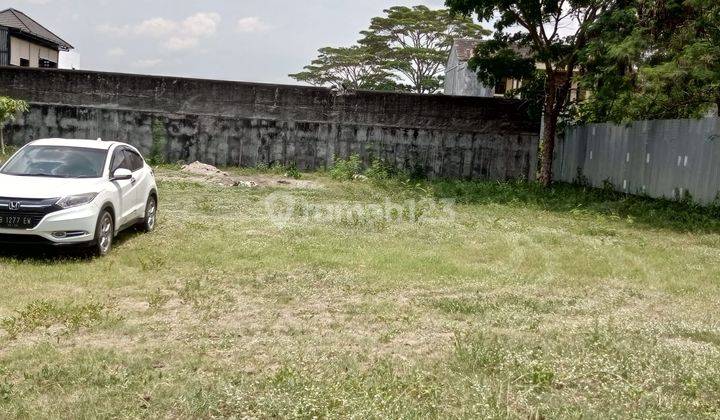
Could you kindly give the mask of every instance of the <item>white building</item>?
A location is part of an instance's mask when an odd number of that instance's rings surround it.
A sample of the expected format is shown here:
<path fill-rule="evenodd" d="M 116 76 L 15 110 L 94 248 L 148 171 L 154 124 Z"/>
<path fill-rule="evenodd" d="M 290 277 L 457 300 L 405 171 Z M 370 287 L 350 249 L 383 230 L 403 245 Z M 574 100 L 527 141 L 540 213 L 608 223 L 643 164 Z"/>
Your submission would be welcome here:
<path fill-rule="evenodd" d="M 479 81 L 475 72 L 468 68 L 468 61 L 473 57 L 475 49 L 480 40 L 472 39 L 456 39 L 451 49 L 446 69 L 444 93 L 448 95 L 470 96 L 491 97 L 495 95 L 495 88 L 485 86 Z"/>
<path fill-rule="evenodd" d="M 15 66 L 41 68 L 58 68 L 60 61 L 60 53 L 71 51 L 74 47 L 22 12 L 14 9 L 10 8 L 0 12 L 0 66 Z"/>

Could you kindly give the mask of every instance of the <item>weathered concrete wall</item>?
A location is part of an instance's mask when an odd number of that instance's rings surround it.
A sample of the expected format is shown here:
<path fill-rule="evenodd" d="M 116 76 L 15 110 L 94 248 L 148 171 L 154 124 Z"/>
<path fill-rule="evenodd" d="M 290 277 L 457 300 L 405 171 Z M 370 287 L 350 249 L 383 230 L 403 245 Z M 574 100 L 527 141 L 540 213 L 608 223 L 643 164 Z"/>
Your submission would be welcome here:
<path fill-rule="evenodd" d="M 702 204 L 710 204 L 720 197 L 720 118 L 706 118 L 699 120 L 662 120 L 634 122 L 628 125 L 602 124 L 593 124 L 568 130 L 557 145 L 554 166 L 555 179 L 572 182 L 580 175 L 593 186 L 599 187 L 609 181 L 618 191 L 660 198 L 679 199 L 689 193 L 694 200 Z"/>
<path fill-rule="evenodd" d="M 49 137 L 116 139 L 129 142 L 148 154 L 153 142 L 153 127 L 166 137 L 165 152 L 167 160 L 198 160 L 217 165 L 295 164 L 302 169 L 322 168 L 332 163 L 333 157 L 357 153 L 367 160 L 371 156 L 383 158 L 403 168 L 420 168 L 430 176 L 496 179 L 531 178 L 535 170 L 538 124 L 529 120 L 521 102 L 494 98 L 473 98 L 370 92 L 356 92 L 339 95 L 328 89 L 319 88 L 73 71 L 24 69 L 0 67 L 0 94 L 25 99 L 32 104 L 32 110 L 8 129 L 10 142 L 19 145 L 36 138 Z"/>

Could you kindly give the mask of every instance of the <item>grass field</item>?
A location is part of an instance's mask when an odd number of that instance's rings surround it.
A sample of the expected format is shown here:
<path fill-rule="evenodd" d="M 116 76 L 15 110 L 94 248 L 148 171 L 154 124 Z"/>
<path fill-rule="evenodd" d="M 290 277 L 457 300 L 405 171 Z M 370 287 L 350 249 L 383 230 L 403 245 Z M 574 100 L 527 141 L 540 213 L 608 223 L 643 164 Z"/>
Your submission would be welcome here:
<path fill-rule="evenodd" d="M 5 249 L 0 255 L 0 417 L 301 417 L 407 418 L 424 417 L 506 417 L 525 418 L 594 417 L 720 417 L 720 221 L 716 211 L 560 186 L 546 192 L 532 185 L 464 182 L 422 183 L 335 181 L 324 175 L 302 174 L 308 188 L 291 188 L 282 185 L 251 188 L 224 187 L 201 182 L 168 168 L 159 171 L 161 200 L 159 226 L 153 234 L 123 233 L 109 258 L 89 259 L 73 254 L 29 253 Z M 302 218 L 302 203 L 329 208 L 389 204 L 395 205 L 391 222 L 379 217 Z M 267 198 L 280 195 L 294 199 L 288 224 L 278 228 L 267 214 Z M 434 200 L 447 196 L 457 200 L 450 213 L 433 205 Z M 397 206 L 409 199 L 418 204 L 412 212 Z"/>

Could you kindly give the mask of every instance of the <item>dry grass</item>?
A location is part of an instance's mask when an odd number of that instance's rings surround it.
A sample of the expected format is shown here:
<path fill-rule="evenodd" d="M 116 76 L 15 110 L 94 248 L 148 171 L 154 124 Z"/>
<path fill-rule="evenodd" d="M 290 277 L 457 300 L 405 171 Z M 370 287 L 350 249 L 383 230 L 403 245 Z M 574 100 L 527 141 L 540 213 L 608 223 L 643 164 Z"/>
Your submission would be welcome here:
<path fill-rule="evenodd" d="M 231 188 L 195 181 L 168 169 L 162 170 L 160 227 L 153 235 L 124 234 L 109 258 L 90 260 L 66 254 L 5 251 L 0 261 L 3 290 L 0 305 L 0 417 L 372 417 L 699 417 L 720 415 L 720 316 L 718 312 L 720 236 L 713 228 L 685 230 L 650 226 L 625 217 L 594 211 L 554 211 L 546 206 L 501 200 L 457 205 L 455 220 L 449 223 L 305 222 L 278 229 L 268 219 L 263 199 L 275 191 L 287 191 L 312 203 L 404 201 L 432 196 L 429 186 L 379 187 L 363 182 L 336 182 L 320 175 L 303 175 L 321 188 L 291 190 L 285 187 Z"/>

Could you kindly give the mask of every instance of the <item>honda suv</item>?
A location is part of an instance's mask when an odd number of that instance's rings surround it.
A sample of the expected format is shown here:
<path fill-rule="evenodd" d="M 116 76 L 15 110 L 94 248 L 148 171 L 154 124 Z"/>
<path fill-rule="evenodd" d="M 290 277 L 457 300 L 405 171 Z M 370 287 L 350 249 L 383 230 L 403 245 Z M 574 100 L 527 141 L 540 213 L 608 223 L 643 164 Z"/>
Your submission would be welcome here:
<path fill-rule="evenodd" d="M 158 198 L 154 173 L 134 147 L 124 143 L 87 140 L 45 139 L 26 144 L 0 168 L 0 242 L 7 244 L 85 245 L 90 247 L 96 255 L 104 256 L 111 250 L 114 238 L 123 229 L 137 225 L 147 233 L 155 228 L 158 205 Z"/>

